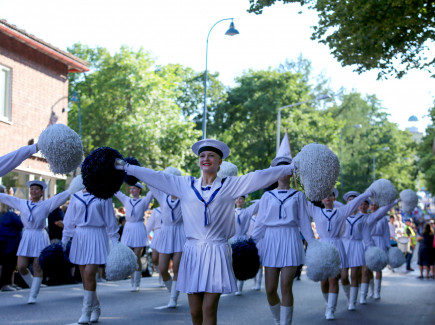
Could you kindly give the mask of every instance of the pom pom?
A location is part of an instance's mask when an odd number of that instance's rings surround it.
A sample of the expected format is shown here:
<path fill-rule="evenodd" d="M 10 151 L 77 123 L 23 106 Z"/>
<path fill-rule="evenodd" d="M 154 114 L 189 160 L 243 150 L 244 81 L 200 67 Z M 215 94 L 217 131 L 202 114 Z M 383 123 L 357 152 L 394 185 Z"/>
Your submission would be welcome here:
<path fill-rule="evenodd" d="M 313 281 L 324 281 L 331 277 L 336 277 L 340 272 L 341 265 L 339 253 L 336 247 L 329 243 L 316 240 L 311 240 L 313 241 L 309 242 L 306 254 L 307 276 Z"/>
<path fill-rule="evenodd" d="M 370 197 L 371 200 L 380 207 L 388 205 L 394 202 L 397 197 L 398 193 L 395 187 L 389 180 L 383 179 L 378 179 L 370 185 L 367 191 L 373 192 L 373 196 Z"/>
<path fill-rule="evenodd" d="M 181 176 L 181 171 L 174 167 L 171 166 L 164 169 L 164 171 L 165 173 L 170 174 L 177 176 Z"/>
<path fill-rule="evenodd" d="M 253 278 L 257 273 L 260 266 L 260 262 L 257 248 L 255 242 L 251 239 L 242 238 L 237 240 L 231 245 L 232 249 L 233 268 L 235 276 L 238 280 L 245 280 Z"/>
<path fill-rule="evenodd" d="M 116 170 L 114 166 L 115 160 L 118 158 L 123 159 L 122 155 L 116 150 L 109 147 L 102 147 L 94 150 L 86 157 L 82 164 L 82 176 L 84 185 L 88 192 L 101 199 L 109 199 L 118 191 L 124 180 L 125 174 L 124 170 Z"/>
<path fill-rule="evenodd" d="M 303 147 L 301 151 L 296 156 L 293 161 L 296 168 L 296 173 L 300 179 L 304 187 L 306 196 L 311 200 L 316 201 L 321 201 L 333 192 L 340 169 L 339 161 L 337 157 L 329 148 L 324 145 L 313 143 Z"/>
<path fill-rule="evenodd" d="M 365 258 L 366 266 L 372 271 L 381 271 L 388 263 L 388 257 L 385 251 L 377 247 L 373 246 L 371 246 L 366 250 L 365 254 Z"/>
<path fill-rule="evenodd" d="M 125 181 L 128 185 L 133 186 L 138 182 L 138 179 L 135 177 L 130 175 L 126 175 L 125 177 Z M 128 164 L 137 166 L 141 166 L 140 162 L 135 158 L 133 157 L 128 157 L 124 159 Z"/>
<path fill-rule="evenodd" d="M 405 257 L 401 250 L 399 248 L 395 247 L 391 247 L 388 252 L 388 264 L 393 268 L 397 268 L 403 265 L 406 261 Z"/>
<path fill-rule="evenodd" d="M 402 210 L 406 213 L 409 214 L 414 210 L 418 203 L 418 197 L 416 193 L 412 190 L 408 189 L 404 189 L 400 194 Z"/>
<path fill-rule="evenodd" d="M 122 280 L 126 278 L 136 270 L 138 266 L 137 262 L 137 258 L 133 251 L 123 243 L 117 243 L 111 250 L 107 258 L 106 265 L 106 276 L 107 280 L 115 281 Z"/>
<path fill-rule="evenodd" d="M 49 276 L 63 271 L 67 263 L 64 254 L 62 246 L 60 243 L 53 243 L 42 250 L 38 259 L 39 264 L 43 270 L 45 275 Z"/>
<path fill-rule="evenodd" d="M 223 161 L 221 165 L 217 174 L 218 177 L 223 178 L 230 176 L 237 176 L 238 171 L 238 167 L 235 165 L 229 162 Z"/>
<path fill-rule="evenodd" d="M 39 149 L 46 158 L 53 173 L 60 174 L 66 174 L 76 169 L 82 161 L 83 155 L 83 149 L 81 140 L 77 133 L 67 126 L 62 124 L 54 124 L 46 129 L 40 134 L 37 145 Z"/>
<path fill-rule="evenodd" d="M 80 173 L 78 176 L 74 177 L 74 178 L 71 182 L 68 188 L 68 190 L 71 195 L 75 193 L 80 191 L 85 188 L 84 184 L 83 183 L 82 175 Z"/>

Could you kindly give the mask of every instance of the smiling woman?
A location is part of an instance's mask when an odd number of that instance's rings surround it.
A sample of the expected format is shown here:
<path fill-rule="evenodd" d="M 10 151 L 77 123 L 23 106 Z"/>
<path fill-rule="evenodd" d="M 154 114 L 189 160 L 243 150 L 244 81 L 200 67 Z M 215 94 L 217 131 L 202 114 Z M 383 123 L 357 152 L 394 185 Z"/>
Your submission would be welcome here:
<path fill-rule="evenodd" d="M 292 174 L 294 165 L 283 165 L 253 172 L 239 177 L 231 176 L 223 178 L 216 175 L 223 159 L 229 156 L 230 151 L 226 144 L 220 141 L 211 139 L 205 139 L 195 143 L 192 147 L 193 152 L 198 155 L 202 176 L 198 179 L 192 176 L 176 176 L 142 167 L 130 165 L 121 160 L 117 160 L 115 168 L 125 170 L 127 174 L 132 175 L 151 186 L 179 198 L 183 217 L 186 240 L 180 264 L 178 276 L 177 289 L 188 294 L 189 305 L 193 324 L 217 324 L 217 312 L 220 295 L 231 293 L 237 290 L 236 282 L 232 267 L 231 250 L 227 240 L 234 235 L 234 200 L 239 197 L 265 187 L 284 176 Z"/>

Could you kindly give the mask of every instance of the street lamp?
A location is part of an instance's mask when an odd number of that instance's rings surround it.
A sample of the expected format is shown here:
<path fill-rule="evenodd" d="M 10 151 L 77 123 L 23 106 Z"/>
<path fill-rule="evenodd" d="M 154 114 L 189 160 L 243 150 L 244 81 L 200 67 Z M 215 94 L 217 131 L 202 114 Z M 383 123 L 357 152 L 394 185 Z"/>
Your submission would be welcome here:
<path fill-rule="evenodd" d="M 73 91 L 71 99 L 71 102 L 76 102 L 78 103 L 78 107 L 79 111 L 78 110 L 79 128 L 79 137 L 82 138 L 81 123 L 81 106 L 80 95 L 75 91 Z"/>
<path fill-rule="evenodd" d="M 226 20 L 231 20 L 231 22 L 229 28 L 225 34 L 225 35 L 230 36 L 238 35 L 239 34 L 238 30 L 235 29 L 233 21 L 233 18 L 227 18 L 220 20 L 213 25 L 209 31 L 207 38 L 206 47 L 206 61 L 204 79 L 204 99 L 203 116 L 202 127 L 203 135 L 203 139 L 207 138 L 206 137 L 206 128 L 207 108 L 206 104 L 207 88 L 207 74 L 208 52 L 208 43 L 210 34 L 213 28 L 219 23 Z"/>
<path fill-rule="evenodd" d="M 309 100 L 288 105 L 281 107 L 278 109 L 277 118 L 277 127 L 276 146 L 276 150 L 277 154 L 280 146 L 280 133 L 281 115 L 281 111 L 284 109 L 293 107 L 301 105 L 307 103 L 313 102 L 318 100 L 322 100 L 331 98 L 332 97 L 328 94 L 324 95 L 321 95 L 316 97 L 316 98 Z"/>
<path fill-rule="evenodd" d="M 358 125 L 346 126 L 342 128 L 341 127 L 340 136 L 340 165 L 341 185 L 341 189 L 343 193 L 344 184 L 343 177 L 343 152 L 342 147 L 343 131 L 347 128 L 352 127 L 358 129 L 362 128 L 362 124 L 356 124 Z"/>
<path fill-rule="evenodd" d="M 375 166 L 375 155 L 377 151 L 388 151 L 391 149 L 388 147 L 382 147 L 384 148 L 376 149 L 373 153 L 373 181 L 377 180 L 376 179 Z"/>

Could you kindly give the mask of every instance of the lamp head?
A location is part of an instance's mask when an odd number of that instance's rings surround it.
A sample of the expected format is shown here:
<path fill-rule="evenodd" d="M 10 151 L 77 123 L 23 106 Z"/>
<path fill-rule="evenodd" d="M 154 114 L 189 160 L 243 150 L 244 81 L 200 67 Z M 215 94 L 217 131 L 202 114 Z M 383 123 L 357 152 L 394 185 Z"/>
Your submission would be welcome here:
<path fill-rule="evenodd" d="M 233 20 L 230 24 L 229 28 L 225 34 L 226 35 L 231 36 L 238 35 L 239 33 L 239 31 L 235 29 L 235 27 L 233 22 Z"/>

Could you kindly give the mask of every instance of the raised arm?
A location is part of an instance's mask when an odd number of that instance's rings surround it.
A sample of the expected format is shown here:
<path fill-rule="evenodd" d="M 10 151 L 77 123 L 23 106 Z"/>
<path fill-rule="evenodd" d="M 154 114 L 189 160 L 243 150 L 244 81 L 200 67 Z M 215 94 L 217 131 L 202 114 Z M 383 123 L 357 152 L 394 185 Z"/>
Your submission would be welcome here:
<path fill-rule="evenodd" d="M 51 212 L 67 201 L 67 200 L 70 195 L 70 193 L 67 189 L 66 191 L 59 193 L 51 198 L 45 201 L 47 205 L 48 203 L 49 205 L 49 211 Z"/>
<path fill-rule="evenodd" d="M 152 191 L 149 191 L 143 200 L 144 200 L 144 204 L 148 210 L 149 205 L 154 198 L 154 195 Z"/>
<path fill-rule="evenodd" d="M 150 194 L 158 201 L 160 206 L 164 203 L 167 196 L 167 194 L 160 190 L 150 185 L 148 185 L 148 186 L 150 190 L 148 194 Z M 148 202 L 151 202 L 152 198 L 151 200 Z"/>
<path fill-rule="evenodd" d="M 308 201 L 307 200 L 307 204 L 306 206 L 308 215 L 314 219 L 315 214 L 316 216 L 316 211 L 321 208 L 313 204 L 312 202 Z"/>
<path fill-rule="evenodd" d="M 300 227 L 300 230 L 305 239 L 308 243 L 313 240 L 315 240 L 315 238 L 312 229 L 307 207 L 307 201 L 304 194 L 302 193 L 298 193 L 298 215 Z"/>
<path fill-rule="evenodd" d="M 102 202 L 103 206 L 104 205 L 103 209 L 104 213 L 103 217 L 105 221 L 106 225 L 106 230 L 108 235 L 110 239 L 114 245 L 118 243 L 119 239 L 119 232 L 118 234 L 119 227 L 114 213 L 113 204 L 111 199 L 107 199 Z"/>
<path fill-rule="evenodd" d="M 346 218 L 351 215 L 353 211 L 355 211 L 362 202 L 372 196 L 372 192 L 366 192 L 361 194 L 356 197 L 351 201 L 345 205 L 342 205 L 344 206 L 338 208 L 339 211 L 344 214 L 345 218 Z"/>
<path fill-rule="evenodd" d="M 251 217 L 258 212 L 259 208 L 260 199 L 258 201 L 251 205 L 247 208 L 245 210 L 246 215 L 250 216 L 249 217 L 249 218 Z"/>
<path fill-rule="evenodd" d="M 7 194 L 1 193 L 0 194 L 0 202 L 13 208 L 17 210 L 21 210 L 21 203 L 25 200 L 14 197 Z"/>
<path fill-rule="evenodd" d="M 62 233 L 62 243 L 65 247 L 68 242 L 73 236 L 75 227 L 76 226 L 75 222 L 76 210 L 76 205 L 77 199 L 73 196 L 69 204 L 63 220 L 64 226 Z"/>
<path fill-rule="evenodd" d="M 266 219 L 267 207 L 267 202 L 268 202 L 265 196 L 265 194 L 263 194 L 263 195 L 259 202 L 259 206 L 257 215 L 251 237 L 257 243 L 263 238 L 265 233 L 266 227 L 264 223 L 265 217 Z"/>
<path fill-rule="evenodd" d="M 18 149 L 1 157 L 0 158 L 0 177 L 1 177 L 8 173 L 12 170 L 18 166 L 26 159 L 37 152 L 37 144 L 32 144 L 34 145 L 25 146 Z"/>
<path fill-rule="evenodd" d="M 125 207 L 128 202 L 129 200 L 129 197 L 121 192 L 122 191 L 118 191 L 115 193 L 115 197 L 119 199 L 119 200 Z"/>
<path fill-rule="evenodd" d="M 367 223 L 370 226 L 374 225 L 376 222 L 386 215 L 387 212 L 398 203 L 398 202 L 397 198 L 394 202 L 388 205 L 381 207 L 376 211 L 372 213 L 368 216 Z"/>

